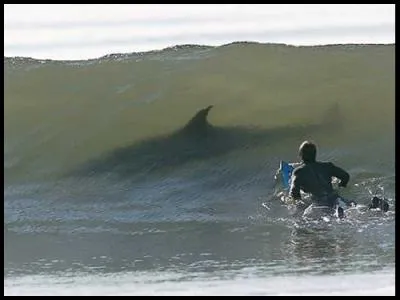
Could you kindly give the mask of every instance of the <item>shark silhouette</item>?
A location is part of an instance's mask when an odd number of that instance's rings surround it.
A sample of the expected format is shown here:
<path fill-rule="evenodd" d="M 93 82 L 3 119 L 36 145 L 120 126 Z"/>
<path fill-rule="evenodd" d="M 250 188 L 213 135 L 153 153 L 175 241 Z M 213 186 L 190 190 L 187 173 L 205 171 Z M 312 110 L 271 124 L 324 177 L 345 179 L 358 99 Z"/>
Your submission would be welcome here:
<path fill-rule="evenodd" d="M 233 151 L 268 143 L 273 143 L 288 137 L 306 138 L 310 134 L 318 131 L 341 127 L 338 106 L 335 105 L 327 111 L 322 122 L 315 124 L 310 124 L 302 126 L 286 126 L 268 129 L 245 127 L 220 127 L 210 124 L 207 119 L 213 105 L 200 110 L 180 129 L 167 135 L 150 138 L 122 148 L 116 149 L 96 159 L 86 163 L 73 173 L 77 175 L 89 176 L 105 173 L 124 176 L 142 174 L 167 168 L 182 165 L 192 161 L 211 158 L 228 154 Z"/>

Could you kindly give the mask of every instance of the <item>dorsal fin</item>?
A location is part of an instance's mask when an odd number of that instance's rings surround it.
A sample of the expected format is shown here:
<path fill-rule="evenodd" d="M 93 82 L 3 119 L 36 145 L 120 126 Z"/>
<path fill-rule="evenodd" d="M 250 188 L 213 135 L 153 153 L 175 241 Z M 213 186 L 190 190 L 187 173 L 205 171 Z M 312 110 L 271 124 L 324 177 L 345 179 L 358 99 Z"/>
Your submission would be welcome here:
<path fill-rule="evenodd" d="M 203 109 L 202 109 L 195 114 L 184 127 L 183 130 L 184 132 L 205 133 L 207 130 L 211 125 L 209 124 L 207 119 L 209 112 L 213 106 L 214 105 L 211 105 L 207 107 Z"/>

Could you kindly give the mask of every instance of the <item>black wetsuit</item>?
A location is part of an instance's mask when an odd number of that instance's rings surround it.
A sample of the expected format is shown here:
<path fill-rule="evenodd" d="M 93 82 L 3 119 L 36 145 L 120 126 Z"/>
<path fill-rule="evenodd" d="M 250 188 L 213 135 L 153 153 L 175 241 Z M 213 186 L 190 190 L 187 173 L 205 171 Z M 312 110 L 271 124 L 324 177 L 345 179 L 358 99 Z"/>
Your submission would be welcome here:
<path fill-rule="evenodd" d="M 296 200 L 301 200 L 300 190 L 306 193 L 310 193 L 312 196 L 312 200 L 315 205 L 334 207 L 337 196 L 333 189 L 331 181 L 333 176 L 340 179 L 339 186 L 345 187 L 350 179 L 350 175 L 342 169 L 329 162 L 306 162 L 308 163 L 303 163 L 293 171 L 292 180 L 289 193 L 292 198 Z"/>

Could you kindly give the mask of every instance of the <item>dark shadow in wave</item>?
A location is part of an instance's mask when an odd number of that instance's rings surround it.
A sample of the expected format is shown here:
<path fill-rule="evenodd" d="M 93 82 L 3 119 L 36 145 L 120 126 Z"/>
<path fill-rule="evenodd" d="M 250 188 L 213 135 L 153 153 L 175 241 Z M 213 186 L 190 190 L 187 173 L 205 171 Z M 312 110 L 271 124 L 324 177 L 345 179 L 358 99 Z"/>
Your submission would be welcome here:
<path fill-rule="evenodd" d="M 154 172 L 177 167 L 196 160 L 204 160 L 222 156 L 238 150 L 243 150 L 261 145 L 266 145 L 293 138 L 299 140 L 309 138 L 316 133 L 328 133 L 341 127 L 341 118 L 337 103 L 324 114 L 323 122 L 301 126 L 287 126 L 265 129 L 254 127 L 218 127 L 209 123 L 207 118 L 213 106 L 211 105 L 197 112 L 184 127 L 169 134 L 148 139 L 135 143 L 129 146 L 117 149 L 85 164 L 68 175 L 85 177 L 103 174 L 108 174 L 126 177 L 136 175 L 144 175 Z"/>

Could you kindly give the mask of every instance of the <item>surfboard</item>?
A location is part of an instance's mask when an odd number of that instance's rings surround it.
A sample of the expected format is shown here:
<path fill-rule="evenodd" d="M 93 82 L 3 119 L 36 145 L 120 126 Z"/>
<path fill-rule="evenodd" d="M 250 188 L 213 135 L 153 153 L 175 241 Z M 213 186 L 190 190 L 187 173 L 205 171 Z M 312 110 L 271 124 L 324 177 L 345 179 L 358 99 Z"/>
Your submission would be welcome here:
<path fill-rule="evenodd" d="M 294 167 L 284 161 L 281 161 L 280 163 L 280 167 L 282 178 L 283 185 L 285 189 L 288 189 L 290 186 L 290 181 L 292 173 L 292 172 L 294 169 Z"/>

